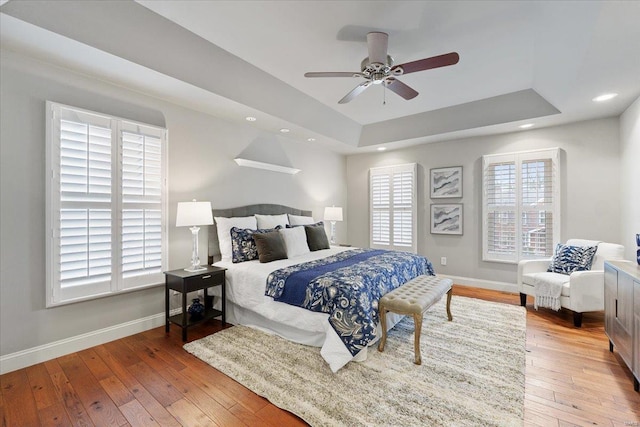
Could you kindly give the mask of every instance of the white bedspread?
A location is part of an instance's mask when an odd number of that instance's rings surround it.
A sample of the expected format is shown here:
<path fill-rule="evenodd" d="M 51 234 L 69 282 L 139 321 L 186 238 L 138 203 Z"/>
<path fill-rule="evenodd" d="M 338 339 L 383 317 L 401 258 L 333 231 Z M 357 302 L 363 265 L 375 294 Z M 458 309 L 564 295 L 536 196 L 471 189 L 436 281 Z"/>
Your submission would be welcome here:
<path fill-rule="evenodd" d="M 227 311 L 231 323 L 235 323 L 258 328 L 281 336 L 289 340 L 309 345 L 322 346 L 321 354 L 334 373 L 354 358 L 344 345 L 328 321 L 328 314 L 310 311 L 299 307 L 275 301 L 270 297 L 265 296 L 266 279 L 272 271 L 292 265 L 327 257 L 351 248 L 333 247 L 329 249 L 316 251 L 291 259 L 280 260 L 269 263 L 261 263 L 257 260 L 240 263 L 225 262 L 221 261 L 213 265 L 226 268 L 226 295 L 232 309 Z M 401 319 L 401 316 L 391 316 L 388 327 L 390 328 Z M 357 360 L 366 360 L 366 349 L 357 355 Z"/>

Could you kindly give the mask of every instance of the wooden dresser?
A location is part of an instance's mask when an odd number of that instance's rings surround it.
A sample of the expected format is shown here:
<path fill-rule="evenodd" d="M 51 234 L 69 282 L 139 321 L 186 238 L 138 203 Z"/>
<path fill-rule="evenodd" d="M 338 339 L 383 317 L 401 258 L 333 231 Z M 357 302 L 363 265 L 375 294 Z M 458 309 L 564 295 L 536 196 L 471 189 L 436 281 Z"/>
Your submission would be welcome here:
<path fill-rule="evenodd" d="M 626 364 L 632 372 L 634 377 L 634 390 L 639 392 L 640 366 L 640 266 L 630 261 L 605 261 L 605 331 L 609 339 L 610 352 L 615 347 Z"/>

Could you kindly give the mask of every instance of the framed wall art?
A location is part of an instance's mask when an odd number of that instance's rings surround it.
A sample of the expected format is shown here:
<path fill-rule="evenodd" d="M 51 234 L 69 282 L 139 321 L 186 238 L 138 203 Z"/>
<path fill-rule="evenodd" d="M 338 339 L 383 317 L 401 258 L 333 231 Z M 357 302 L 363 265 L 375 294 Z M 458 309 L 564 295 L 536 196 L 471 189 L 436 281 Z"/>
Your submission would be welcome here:
<path fill-rule="evenodd" d="M 430 198 L 449 198 L 462 197 L 462 176 L 463 170 L 462 166 L 455 166 L 457 167 L 435 168 L 430 170 L 431 193 Z"/>
<path fill-rule="evenodd" d="M 463 235 L 463 204 L 431 204 L 431 234 L 440 234 Z"/>

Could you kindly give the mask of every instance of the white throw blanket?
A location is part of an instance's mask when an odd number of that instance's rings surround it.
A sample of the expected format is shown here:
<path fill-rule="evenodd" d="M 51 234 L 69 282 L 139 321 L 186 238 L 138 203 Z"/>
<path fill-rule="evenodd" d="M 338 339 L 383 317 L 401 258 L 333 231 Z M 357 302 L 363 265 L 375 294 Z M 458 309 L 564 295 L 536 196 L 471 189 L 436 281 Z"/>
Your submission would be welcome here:
<path fill-rule="evenodd" d="M 534 309 L 538 309 L 538 307 L 549 308 L 558 311 L 561 307 L 560 298 L 562 290 L 562 284 L 558 283 L 553 283 L 535 278 L 533 283 L 535 291 Z"/>

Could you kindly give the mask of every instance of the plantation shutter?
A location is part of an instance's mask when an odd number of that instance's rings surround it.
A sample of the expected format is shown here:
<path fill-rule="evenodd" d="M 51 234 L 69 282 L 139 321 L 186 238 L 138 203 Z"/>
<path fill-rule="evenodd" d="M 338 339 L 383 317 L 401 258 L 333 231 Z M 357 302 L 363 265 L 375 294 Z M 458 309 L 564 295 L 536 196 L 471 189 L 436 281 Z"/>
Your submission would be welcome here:
<path fill-rule="evenodd" d="M 372 214 L 371 223 L 371 240 L 373 245 L 390 245 L 390 239 L 390 184 L 391 180 L 389 174 L 371 174 L 371 210 Z"/>
<path fill-rule="evenodd" d="M 522 190 L 521 221 L 522 244 L 521 253 L 523 258 L 542 257 L 553 255 L 554 240 L 559 240 L 559 236 L 554 235 L 553 219 L 554 215 L 554 200 L 555 164 L 550 158 L 540 159 L 522 160 L 521 186 Z"/>
<path fill-rule="evenodd" d="M 559 149 L 551 149 L 499 155 L 488 155 L 483 157 L 483 259 L 491 261 L 517 262 L 521 259 L 552 256 L 555 241 L 559 241 L 560 235 L 559 166 Z"/>
<path fill-rule="evenodd" d="M 60 140 L 54 161 L 58 177 L 56 189 L 58 207 L 55 221 L 57 226 L 53 233 L 58 237 L 55 249 L 56 255 L 53 268 L 59 285 L 55 297 L 62 299 L 74 299 L 82 296 L 87 292 L 98 294 L 109 291 L 112 277 L 112 239 L 113 201 L 112 196 L 113 156 L 112 123 L 109 117 L 64 109 L 56 111 L 59 119 L 55 131 Z"/>
<path fill-rule="evenodd" d="M 414 170 L 405 170 L 393 173 L 393 246 L 400 247 L 411 248 L 414 240 L 414 213 L 413 215 L 415 189 L 414 188 Z"/>
<path fill-rule="evenodd" d="M 50 176 L 47 182 L 47 223 L 50 227 L 47 237 L 47 307 L 101 296 L 141 287 L 162 283 L 162 266 L 166 258 L 165 193 L 164 185 L 166 138 L 164 129 L 124 121 L 119 119 L 58 104 L 47 102 L 47 163 L 50 168 Z"/>
<path fill-rule="evenodd" d="M 148 279 L 140 276 L 155 275 L 161 281 L 162 267 L 162 130 L 129 123 L 122 123 L 122 190 L 121 265 L 125 288 L 138 285 Z"/>
<path fill-rule="evenodd" d="M 485 223 L 486 235 L 486 251 L 493 259 L 510 260 L 515 259 L 516 247 L 516 184 L 515 161 L 501 161 L 486 165 L 484 181 L 485 191 L 485 207 L 487 214 Z"/>
<path fill-rule="evenodd" d="M 370 169 L 370 219 L 371 229 L 370 243 L 371 247 L 383 248 L 396 250 L 417 251 L 416 236 L 416 163 L 389 167 L 375 168 Z"/>

